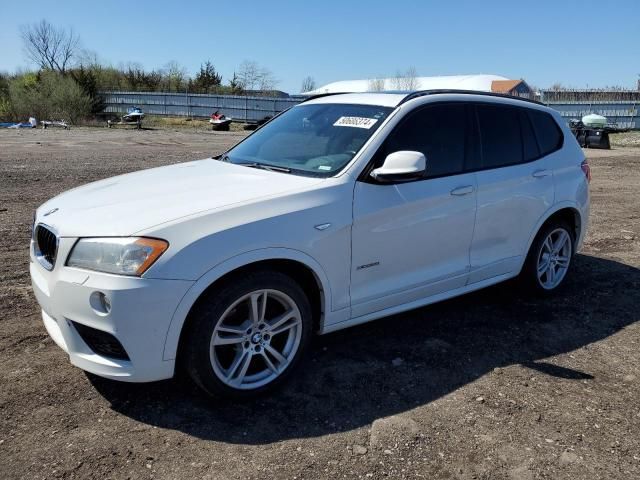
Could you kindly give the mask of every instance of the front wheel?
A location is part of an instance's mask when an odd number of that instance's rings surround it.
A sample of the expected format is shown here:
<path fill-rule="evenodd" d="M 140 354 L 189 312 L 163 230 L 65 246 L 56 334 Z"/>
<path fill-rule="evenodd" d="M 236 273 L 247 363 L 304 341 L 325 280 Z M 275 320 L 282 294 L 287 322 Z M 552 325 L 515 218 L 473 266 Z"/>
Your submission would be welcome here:
<path fill-rule="evenodd" d="M 230 278 L 218 289 L 214 289 L 201 300 L 193 313 L 184 347 L 185 365 L 192 379 L 210 395 L 230 397 L 235 399 L 252 398 L 274 388 L 286 379 L 298 363 L 311 337 L 311 309 L 308 299 L 298 284 L 288 276 L 276 271 L 260 271 Z"/>
<path fill-rule="evenodd" d="M 573 258 L 575 241 L 573 230 L 564 222 L 558 221 L 552 221 L 545 225 L 537 235 L 528 254 L 521 276 L 522 282 L 530 289 L 539 294 L 549 294 L 562 286 L 570 270 L 571 264 Z"/>

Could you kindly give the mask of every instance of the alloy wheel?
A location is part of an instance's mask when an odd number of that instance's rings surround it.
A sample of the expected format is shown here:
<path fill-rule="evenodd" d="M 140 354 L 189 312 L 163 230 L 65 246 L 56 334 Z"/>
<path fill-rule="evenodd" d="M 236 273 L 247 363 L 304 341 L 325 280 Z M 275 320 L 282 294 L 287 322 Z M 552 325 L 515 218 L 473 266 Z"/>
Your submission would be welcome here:
<path fill-rule="evenodd" d="M 290 365 L 300 345 L 302 333 L 302 317 L 298 307 L 293 299 L 281 291 L 272 289 L 261 289 L 249 293 L 239 298 L 228 307 L 216 323 L 210 342 L 210 361 L 216 376 L 226 385 L 236 389 L 249 390 L 261 387 L 273 381 Z"/>
<path fill-rule="evenodd" d="M 538 256 L 537 269 L 537 276 L 539 284 L 546 290 L 551 290 L 557 287 L 563 280 L 569 268 L 572 254 L 572 240 L 570 234 L 563 228 L 557 228 L 548 234 L 542 245 Z"/>

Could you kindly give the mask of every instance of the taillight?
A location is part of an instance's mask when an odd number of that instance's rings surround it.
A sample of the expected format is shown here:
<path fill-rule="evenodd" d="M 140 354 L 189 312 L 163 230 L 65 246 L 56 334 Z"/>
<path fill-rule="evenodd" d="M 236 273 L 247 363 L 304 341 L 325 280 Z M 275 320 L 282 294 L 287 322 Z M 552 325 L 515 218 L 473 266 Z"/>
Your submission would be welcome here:
<path fill-rule="evenodd" d="M 581 164 L 581 168 L 588 182 L 590 183 L 592 177 L 590 167 L 587 160 L 585 159 Z"/>

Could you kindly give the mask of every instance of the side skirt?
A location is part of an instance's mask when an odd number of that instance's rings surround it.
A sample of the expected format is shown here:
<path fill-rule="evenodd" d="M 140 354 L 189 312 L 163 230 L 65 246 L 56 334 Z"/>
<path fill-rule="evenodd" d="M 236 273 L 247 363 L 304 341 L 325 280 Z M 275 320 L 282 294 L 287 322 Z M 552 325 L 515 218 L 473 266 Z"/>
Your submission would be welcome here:
<path fill-rule="evenodd" d="M 357 317 L 341 322 L 334 324 L 325 326 L 320 334 L 329 333 L 392 315 L 411 310 L 478 290 L 507 280 L 516 276 L 518 272 L 512 272 L 504 274 L 471 284 L 452 290 L 427 297 L 404 304 Z"/>

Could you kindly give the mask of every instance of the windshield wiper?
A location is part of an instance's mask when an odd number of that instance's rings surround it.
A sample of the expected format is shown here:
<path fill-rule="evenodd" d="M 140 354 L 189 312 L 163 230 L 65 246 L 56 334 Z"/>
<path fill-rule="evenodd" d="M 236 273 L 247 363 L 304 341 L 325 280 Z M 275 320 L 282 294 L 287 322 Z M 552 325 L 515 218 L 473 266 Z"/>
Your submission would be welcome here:
<path fill-rule="evenodd" d="M 245 162 L 236 164 L 239 165 L 266 170 L 287 173 L 292 173 L 290 168 L 272 165 L 258 162 Z"/>

